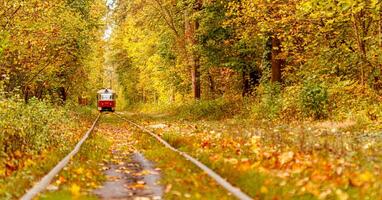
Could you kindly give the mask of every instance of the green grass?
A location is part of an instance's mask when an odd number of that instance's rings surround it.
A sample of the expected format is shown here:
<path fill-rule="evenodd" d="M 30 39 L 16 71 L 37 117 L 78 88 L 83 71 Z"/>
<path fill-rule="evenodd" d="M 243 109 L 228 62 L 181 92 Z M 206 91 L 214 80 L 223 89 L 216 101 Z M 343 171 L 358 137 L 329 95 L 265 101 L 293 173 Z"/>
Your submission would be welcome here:
<path fill-rule="evenodd" d="M 92 196 L 81 195 L 79 196 L 73 196 L 72 193 L 66 190 L 64 190 L 62 191 L 49 193 L 45 195 L 40 197 L 41 200 L 95 200 L 99 198 Z"/>

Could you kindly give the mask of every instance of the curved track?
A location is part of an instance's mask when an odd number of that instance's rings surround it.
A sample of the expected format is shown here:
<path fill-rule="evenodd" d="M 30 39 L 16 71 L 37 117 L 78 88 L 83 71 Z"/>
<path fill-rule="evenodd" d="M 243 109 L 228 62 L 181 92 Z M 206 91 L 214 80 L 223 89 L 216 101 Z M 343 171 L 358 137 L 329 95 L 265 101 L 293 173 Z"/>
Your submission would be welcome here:
<path fill-rule="evenodd" d="M 143 127 L 132 121 L 127 119 L 120 115 L 115 113 L 118 117 L 126 121 L 152 136 L 153 137 L 169 149 L 177 153 L 194 164 L 207 174 L 213 179 L 220 185 L 228 191 L 234 196 L 241 200 L 251 200 L 252 198 L 248 195 L 241 191 L 239 188 L 235 187 L 218 174 L 196 159 L 189 155 L 173 147 L 168 143 L 160 137 L 151 131 Z"/>

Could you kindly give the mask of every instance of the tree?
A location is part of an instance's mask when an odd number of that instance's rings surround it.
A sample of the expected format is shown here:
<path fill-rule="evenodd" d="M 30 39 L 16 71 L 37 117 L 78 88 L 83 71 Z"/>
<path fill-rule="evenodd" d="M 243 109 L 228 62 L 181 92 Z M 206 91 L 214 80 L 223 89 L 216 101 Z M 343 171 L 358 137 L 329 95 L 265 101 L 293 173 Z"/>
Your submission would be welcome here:
<path fill-rule="evenodd" d="M 54 100 L 60 99 L 65 102 L 70 91 L 80 90 L 78 86 L 84 85 L 86 81 L 86 66 L 84 62 L 86 56 L 91 52 L 90 45 L 91 42 L 97 40 L 99 35 L 96 31 L 99 25 L 103 12 L 94 12 L 94 10 L 101 11 L 105 6 L 102 2 L 97 0 L 87 1 L 55 1 L 43 2 L 35 0 L 23 2 L 12 0 L 3 3 L 0 12 L 3 17 L 0 20 L 0 24 L 2 27 L 1 41 L 2 47 L 2 58 L 0 61 L 3 77 L 6 77 L 5 88 L 9 95 L 16 93 L 22 93 L 26 102 L 30 97 L 44 98 L 48 96 Z"/>

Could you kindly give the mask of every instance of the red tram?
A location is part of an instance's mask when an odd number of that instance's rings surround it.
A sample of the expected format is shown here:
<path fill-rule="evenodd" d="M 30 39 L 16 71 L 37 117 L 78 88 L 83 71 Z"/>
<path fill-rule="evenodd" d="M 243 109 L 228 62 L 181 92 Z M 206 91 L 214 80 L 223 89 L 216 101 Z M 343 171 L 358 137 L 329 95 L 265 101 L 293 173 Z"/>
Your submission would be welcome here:
<path fill-rule="evenodd" d="M 100 112 L 105 111 L 109 111 L 113 112 L 115 111 L 116 101 L 116 94 L 113 90 L 106 88 L 107 89 L 102 89 L 97 92 L 97 105 L 98 109 Z"/>

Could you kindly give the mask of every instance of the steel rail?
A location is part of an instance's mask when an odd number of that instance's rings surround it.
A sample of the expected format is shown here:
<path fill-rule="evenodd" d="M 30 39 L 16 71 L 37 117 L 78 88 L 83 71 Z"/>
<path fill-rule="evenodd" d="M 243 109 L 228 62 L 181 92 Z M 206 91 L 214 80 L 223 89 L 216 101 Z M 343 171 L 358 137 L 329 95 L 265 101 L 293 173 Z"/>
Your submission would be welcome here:
<path fill-rule="evenodd" d="M 77 144 L 73 150 L 65 157 L 47 174 L 36 184 L 30 190 L 29 189 L 25 195 L 19 199 L 24 200 L 30 200 L 34 198 L 35 197 L 47 187 L 53 179 L 68 163 L 73 156 L 78 153 L 79 150 L 82 145 L 88 137 L 95 127 L 101 115 L 100 113 L 95 120 L 90 128 L 82 138 Z"/>
<path fill-rule="evenodd" d="M 186 153 L 179 150 L 173 147 L 163 139 L 159 136 L 153 132 L 143 127 L 132 121 L 127 119 L 119 114 L 115 113 L 114 112 L 115 115 L 124 120 L 132 124 L 156 139 L 166 147 L 182 156 L 187 160 L 188 160 L 198 167 L 213 179 L 220 185 L 232 194 L 232 195 L 241 200 L 249 200 L 253 199 L 248 195 L 240 190 L 239 188 L 235 187 L 222 177 L 211 169 L 196 159 Z"/>

